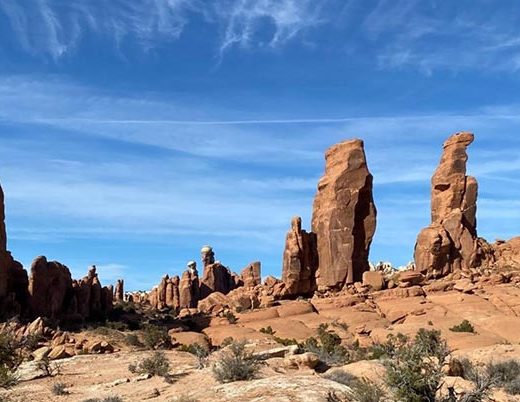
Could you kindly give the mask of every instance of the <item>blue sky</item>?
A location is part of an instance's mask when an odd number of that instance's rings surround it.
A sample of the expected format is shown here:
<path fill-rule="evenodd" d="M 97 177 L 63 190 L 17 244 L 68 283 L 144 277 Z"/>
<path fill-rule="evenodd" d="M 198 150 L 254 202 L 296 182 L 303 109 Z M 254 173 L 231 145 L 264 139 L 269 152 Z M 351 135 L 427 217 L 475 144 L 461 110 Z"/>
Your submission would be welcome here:
<path fill-rule="evenodd" d="M 76 277 L 83 276 L 89 264 L 98 264 L 104 284 L 124 276 L 129 289 L 150 289 L 164 273 L 180 274 L 187 260 L 198 259 L 200 246 L 212 244 L 218 259 L 237 271 L 257 258 L 263 262 L 263 274 L 280 275 L 284 238 L 293 215 L 301 215 L 308 229 L 316 184 L 324 169 L 323 151 L 338 141 L 356 137 L 364 139 L 378 210 L 378 226 L 371 252 L 371 261 L 386 260 L 400 266 L 411 259 L 417 232 L 429 223 L 429 179 L 440 158 L 442 141 L 454 131 L 469 130 L 477 135 L 470 149 L 469 173 L 478 177 L 480 188 L 478 216 L 479 234 L 491 240 L 520 234 L 520 5 L 517 1 L 339 0 L 94 0 L 86 2 L 63 0 L 0 0 L 0 179 L 6 195 L 9 248 L 27 267 L 35 256 L 44 254 L 69 266 Z"/>

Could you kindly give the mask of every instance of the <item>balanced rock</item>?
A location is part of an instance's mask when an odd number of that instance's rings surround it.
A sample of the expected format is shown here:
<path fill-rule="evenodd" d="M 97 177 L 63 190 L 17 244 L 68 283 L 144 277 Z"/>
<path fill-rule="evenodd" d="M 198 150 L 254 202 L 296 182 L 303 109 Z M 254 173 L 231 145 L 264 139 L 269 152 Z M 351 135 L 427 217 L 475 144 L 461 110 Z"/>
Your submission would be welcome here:
<path fill-rule="evenodd" d="M 314 292 L 316 285 L 316 270 L 318 265 L 317 242 L 315 233 L 308 233 L 302 229 L 301 217 L 294 217 L 291 222 L 291 228 L 287 233 L 283 258 L 282 280 L 286 285 L 285 291 L 287 296 L 309 296 Z"/>
<path fill-rule="evenodd" d="M 355 139 L 337 144 L 328 149 L 325 156 L 326 162 L 325 173 L 318 185 L 318 190 L 314 201 L 312 223 L 312 231 L 317 235 L 317 246 L 319 261 L 319 267 L 317 275 L 317 283 L 319 289 L 338 289 L 347 284 L 362 280 L 363 273 L 369 270 L 368 256 L 370 247 L 376 226 L 376 210 L 372 193 L 372 176 L 368 170 L 363 141 Z"/>

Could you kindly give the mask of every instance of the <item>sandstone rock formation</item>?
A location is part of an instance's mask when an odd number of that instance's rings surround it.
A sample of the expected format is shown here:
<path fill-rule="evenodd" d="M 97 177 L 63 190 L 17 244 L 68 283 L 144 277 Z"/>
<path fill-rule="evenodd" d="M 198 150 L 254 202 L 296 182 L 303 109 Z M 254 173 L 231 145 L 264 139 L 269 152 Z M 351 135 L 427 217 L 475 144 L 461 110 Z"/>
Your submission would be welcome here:
<path fill-rule="evenodd" d="M 368 258 L 369 250 L 376 227 L 376 210 L 372 193 L 372 176 L 368 169 L 362 140 L 354 139 L 337 144 L 328 149 L 325 156 L 326 162 L 325 173 L 318 185 L 318 190 L 314 201 L 312 221 L 312 231 L 317 235 L 317 247 L 319 259 L 319 267 L 317 277 L 317 286 L 322 289 L 338 289 L 347 284 L 362 280 L 362 274 L 369 269 Z"/>
<path fill-rule="evenodd" d="M 30 302 L 32 313 L 38 316 L 53 318 L 57 318 L 63 314 L 65 310 L 64 307 L 69 305 L 74 295 L 71 274 L 67 267 L 55 261 L 48 262 L 44 256 L 40 256 L 35 259 L 31 266 L 31 274 L 29 282 L 29 286 Z"/>
<path fill-rule="evenodd" d="M 283 258 L 282 281 L 286 284 L 285 293 L 288 296 L 310 295 L 314 292 L 316 285 L 316 270 L 318 265 L 317 244 L 316 235 L 302 230 L 300 217 L 294 217 L 291 222 L 291 228 L 287 233 Z"/>
<path fill-rule="evenodd" d="M 250 264 L 245 268 L 241 272 L 240 278 L 242 283 L 244 287 L 250 288 L 255 287 L 261 284 L 261 264 L 259 260 Z"/>
<path fill-rule="evenodd" d="M 180 308 L 197 308 L 198 300 L 200 299 L 199 278 L 196 270 L 186 270 L 183 274 L 180 280 L 179 287 L 179 300 Z"/>
<path fill-rule="evenodd" d="M 114 297 L 115 300 L 118 301 L 123 301 L 124 299 L 124 280 L 122 279 L 118 279 L 116 282 Z"/>
<path fill-rule="evenodd" d="M 35 259 L 31 266 L 31 274 L 28 287 L 31 315 L 58 319 L 64 318 L 91 319 L 103 319 L 112 308 L 113 298 L 113 289 L 101 286 L 95 267 L 91 267 L 87 276 L 79 281 L 73 281 L 69 269 L 64 265 L 55 261 L 49 262 L 43 255 Z"/>
<path fill-rule="evenodd" d="M 219 292 L 226 294 L 235 288 L 235 281 L 231 272 L 229 269 L 218 262 L 205 266 L 200 285 L 200 294 L 201 300 L 214 292 Z"/>
<path fill-rule="evenodd" d="M 7 249 L 7 236 L 5 224 L 5 216 L 4 195 L 2 187 L 0 185 L 0 316 L 9 316 L 23 313 L 26 310 L 28 301 L 28 280 L 27 273 L 19 262 L 15 261 Z"/>
<path fill-rule="evenodd" d="M 480 266 L 483 260 L 489 257 L 483 251 L 485 241 L 477 238 L 477 229 L 476 216 L 478 185 L 475 178 L 466 175 L 467 154 L 466 149 L 474 140 L 473 134 L 466 132 L 461 132 L 453 135 L 445 142 L 442 156 L 439 165 L 432 178 L 431 209 L 431 224 L 420 232 L 417 239 L 414 256 L 416 269 L 430 277 L 439 277 L 454 271 Z"/>

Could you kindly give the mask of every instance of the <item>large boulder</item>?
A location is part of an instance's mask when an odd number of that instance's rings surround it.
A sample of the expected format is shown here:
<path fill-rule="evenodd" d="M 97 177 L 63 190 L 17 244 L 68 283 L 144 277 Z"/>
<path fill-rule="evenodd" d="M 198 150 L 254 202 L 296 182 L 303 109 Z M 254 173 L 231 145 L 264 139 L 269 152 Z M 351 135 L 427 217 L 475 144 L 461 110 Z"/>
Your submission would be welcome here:
<path fill-rule="evenodd" d="M 291 222 L 291 227 L 287 234 L 283 256 L 283 261 L 282 280 L 285 284 L 285 296 L 310 296 L 314 291 L 316 287 L 316 271 L 318 264 L 318 257 L 316 236 L 313 232 L 309 233 L 302 229 L 301 217 L 294 217 Z"/>
<path fill-rule="evenodd" d="M 369 270 L 368 256 L 370 247 L 376 226 L 376 211 L 372 191 L 372 176 L 368 170 L 363 141 L 356 139 L 337 144 L 328 149 L 325 156 L 326 162 L 325 173 L 318 185 L 318 190 L 314 201 L 312 221 L 312 231 L 317 235 L 317 245 L 319 260 L 319 267 L 317 277 L 317 286 L 322 289 L 338 289 L 347 284 L 362 280 L 363 273 Z"/>

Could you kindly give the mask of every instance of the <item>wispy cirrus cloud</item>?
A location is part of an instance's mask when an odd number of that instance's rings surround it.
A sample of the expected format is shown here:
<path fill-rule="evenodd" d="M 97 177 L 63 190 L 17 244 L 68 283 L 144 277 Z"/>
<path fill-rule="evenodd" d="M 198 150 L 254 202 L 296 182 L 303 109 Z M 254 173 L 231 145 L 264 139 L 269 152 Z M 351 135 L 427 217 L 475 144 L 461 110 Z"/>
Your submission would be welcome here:
<path fill-rule="evenodd" d="M 310 0 L 239 0 L 226 3 L 228 7 L 219 7 L 219 14 L 225 23 L 224 36 L 219 48 L 221 54 L 233 46 L 248 47 L 255 43 L 261 45 L 274 47 L 288 41 L 304 31 L 322 22 L 320 16 L 323 5 L 318 2 Z M 260 36 L 259 32 L 261 28 L 265 28 L 267 24 L 272 24 L 271 32 L 266 36 Z"/>
<path fill-rule="evenodd" d="M 129 2 L 122 0 L 102 0 L 90 2 L 63 2 L 59 0 L 28 0 L 24 2 L 6 1 L 0 2 L 0 21 L 4 18 L 4 25 L 10 26 L 9 42 L 15 40 L 27 52 L 34 55 L 50 56 L 56 60 L 71 52 L 89 35 L 93 34 L 109 40 L 118 47 L 124 40 L 128 38 L 146 50 L 179 38 L 188 23 L 197 17 L 200 23 L 215 24 L 222 33 L 221 42 L 213 44 L 222 52 L 234 46 L 267 45 L 273 47 L 282 45 L 302 32 L 318 23 L 317 11 L 321 8 L 312 0 L 216 0 L 212 3 L 198 0 L 137 0 Z M 272 33 L 258 37 L 260 28 L 265 28 L 266 24 L 273 26 Z"/>
<path fill-rule="evenodd" d="M 428 2 L 417 0 L 380 0 L 377 5 L 366 17 L 363 23 L 363 29 L 371 40 L 379 44 L 377 58 L 380 68 L 417 68 L 428 75 L 437 70 L 449 70 L 454 71 L 484 68 L 493 71 L 517 71 L 520 67 L 520 35 L 517 28 L 520 22 L 518 3 L 507 1 L 501 2 L 498 8 L 496 3 L 485 1 L 462 1 L 457 3 L 432 1 Z"/>

